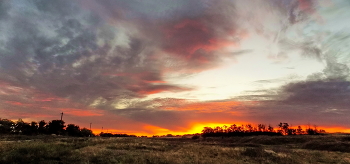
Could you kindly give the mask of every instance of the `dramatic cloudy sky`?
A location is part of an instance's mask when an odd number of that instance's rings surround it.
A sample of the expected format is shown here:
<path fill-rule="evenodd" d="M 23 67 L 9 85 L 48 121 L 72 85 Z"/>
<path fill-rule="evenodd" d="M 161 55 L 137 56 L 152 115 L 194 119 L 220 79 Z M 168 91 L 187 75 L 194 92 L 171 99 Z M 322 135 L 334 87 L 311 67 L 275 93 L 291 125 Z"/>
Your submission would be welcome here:
<path fill-rule="evenodd" d="M 27 121 L 34 121 L 59 119 L 62 111 L 64 121 L 86 127 L 92 122 L 92 129 L 98 134 L 104 127 L 104 131 L 140 134 L 158 134 L 199 132 L 202 126 L 209 126 L 238 123 L 263 123 L 275 126 L 280 122 L 287 122 L 293 125 L 315 125 L 335 131 L 346 131 L 350 129 L 350 30 L 350 2 L 346 0 L 178 0 L 28 0 L 1 0 L 0 5 L 0 117 L 14 120 L 21 118 Z"/>

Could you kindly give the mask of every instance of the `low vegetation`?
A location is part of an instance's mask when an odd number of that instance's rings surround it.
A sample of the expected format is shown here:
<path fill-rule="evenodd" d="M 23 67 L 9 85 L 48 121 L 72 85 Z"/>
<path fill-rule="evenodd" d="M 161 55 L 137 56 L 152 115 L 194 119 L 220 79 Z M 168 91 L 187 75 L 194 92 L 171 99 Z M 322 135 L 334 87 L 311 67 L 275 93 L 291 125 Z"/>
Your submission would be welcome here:
<path fill-rule="evenodd" d="M 86 164 L 95 164 L 129 163 L 127 164 L 152 163 L 158 164 L 195 163 L 209 164 L 216 163 L 224 164 L 245 163 L 267 163 L 265 164 L 281 163 L 285 164 L 292 163 L 350 163 L 350 142 L 347 136 L 336 135 L 300 136 L 257 136 L 221 138 L 198 138 L 194 139 L 188 138 L 157 138 L 123 137 L 114 138 L 104 137 L 89 137 L 89 138 L 42 135 L 20 137 L 11 135 L 1 137 L 0 144 L 0 163 L 13 164 L 31 163 L 40 164 L 69 164 L 73 163 Z"/>

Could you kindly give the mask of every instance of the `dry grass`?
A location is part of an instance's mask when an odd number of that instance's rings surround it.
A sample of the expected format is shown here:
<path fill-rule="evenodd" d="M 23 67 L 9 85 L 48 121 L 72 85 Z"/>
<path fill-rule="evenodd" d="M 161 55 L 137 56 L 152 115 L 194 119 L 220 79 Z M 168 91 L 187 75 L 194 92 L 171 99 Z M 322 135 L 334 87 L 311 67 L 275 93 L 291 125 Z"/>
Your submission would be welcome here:
<path fill-rule="evenodd" d="M 68 138 L 39 136 L 40 137 L 25 137 L 21 139 L 8 137 L 4 138 L 0 142 L 0 163 L 16 164 L 23 163 L 36 163 L 60 164 L 71 163 L 88 164 L 101 163 L 105 164 L 120 163 L 125 163 L 129 164 L 138 163 L 143 163 L 148 164 L 153 163 L 157 164 L 196 163 L 201 164 L 250 163 L 281 163 L 286 164 L 291 163 L 350 163 L 349 147 L 341 145 L 350 145 L 349 137 L 325 136 L 301 136 L 267 137 L 263 136 L 251 137 L 244 137 L 217 139 L 218 138 L 196 139 L 198 140 L 175 138 L 170 139 L 154 138 Z"/>

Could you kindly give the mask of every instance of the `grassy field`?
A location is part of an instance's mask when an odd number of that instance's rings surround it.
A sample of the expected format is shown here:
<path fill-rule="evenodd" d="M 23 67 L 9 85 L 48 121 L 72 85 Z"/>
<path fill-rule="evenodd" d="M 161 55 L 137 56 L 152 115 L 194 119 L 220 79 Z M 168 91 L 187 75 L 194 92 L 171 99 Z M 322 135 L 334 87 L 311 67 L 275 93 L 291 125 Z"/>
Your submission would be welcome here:
<path fill-rule="evenodd" d="M 102 138 L 98 137 L 88 138 L 73 138 L 49 136 L 38 136 L 34 137 L 22 136 L 1 136 L 0 141 L 0 164 L 22 164 L 26 163 L 41 164 L 69 164 L 73 163 L 84 164 L 103 164 L 116 163 L 135 164 L 143 163 L 148 164 L 153 163 L 157 164 L 188 163 L 201 163 L 206 164 L 221 163 L 219 164 L 266 163 L 270 164 L 277 163 L 287 164 L 304 163 L 325 163 L 329 164 L 336 163 L 350 163 L 350 136 L 330 135 L 325 136 L 289 136 L 271 137 L 265 136 L 221 138 L 201 138 L 196 140 L 183 138 Z"/>

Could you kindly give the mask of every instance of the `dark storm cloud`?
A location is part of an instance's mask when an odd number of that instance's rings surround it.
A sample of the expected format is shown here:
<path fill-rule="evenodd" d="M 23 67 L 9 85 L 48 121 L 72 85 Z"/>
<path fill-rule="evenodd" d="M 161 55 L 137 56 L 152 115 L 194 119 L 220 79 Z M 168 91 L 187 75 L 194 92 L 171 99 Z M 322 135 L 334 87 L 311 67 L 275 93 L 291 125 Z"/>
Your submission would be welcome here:
<path fill-rule="evenodd" d="M 301 82 L 297 82 L 288 84 L 283 87 L 282 94 L 288 95 L 288 98 L 283 101 L 287 103 L 302 104 L 310 104 L 319 105 L 325 107 L 331 107 L 336 108 L 338 107 L 343 108 L 349 104 L 350 96 L 350 83 L 347 79 L 349 78 L 349 69 L 347 65 L 330 61 L 328 61 L 326 67 L 323 72 L 318 74 L 319 78 L 314 79 L 309 77 L 306 81 Z"/>
<path fill-rule="evenodd" d="M 346 81 L 305 81 L 307 82 L 291 83 L 284 87 L 284 92 L 289 95 L 287 99 L 283 101 L 284 103 L 297 104 L 301 105 L 302 104 L 312 104 L 322 106 L 329 106 L 340 107 L 340 106 L 344 107 L 349 105 L 350 95 L 350 82 Z"/>
<path fill-rule="evenodd" d="M 20 6 L 14 6 L 8 13 L 6 23 L 11 30 L 4 36 L 5 44 L 0 53 L 1 79 L 8 82 L 17 87 L 33 87 L 43 92 L 70 99 L 88 105 L 97 99 L 102 98 L 108 101 L 118 101 L 118 98 L 132 97 L 143 97 L 150 93 L 166 91 L 179 91 L 188 89 L 169 84 L 156 85 L 152 83 L 164 82 L 157 63 L 149 59 L 145 59 L 150 52 L 147 48 L 147 43 L 139 38 L 131 36 L 129 37 L 127 46 L 116 46 L 109 43 L 113 39 L 118 37 L 115 32 L 101 27 L 100 22 L 104 20 L 90 12 L 79 7 L 79 3 L 68 1 L 59 1 L 55 2 L 43 1 L 27 1 L 23 4 L 28 6 L 25 10 L 19 12 Z M 113 76 L 116 74 L 128 74 L 128 76 Z M 105 43 L 102 45 L 97 43 L 100 41 Z"/>
<path fill-rule="evenodd" d="M 306 80 L 291 82 L 281 87 L 268 90 L 259 90 L 253 91 L 244 96 L 240 96 L 233 99 L 234 100 L 253 101 L 258 103 L 253 104 L 249 104 L 244 107 L 250 115 L 245 115 L 246 119 L 263 122 L 290 122 L 294 124 L 306 124 L 310 123 L 325 126 L 337 126 L 341 125 L 345 126 L 349 123 L 347 118 L 349 117 L 350 94 L 349 69 L 347 65 L 335 62 L 334 60 L 328 60 L 326 68 L 321 72 L 309 76 Z"/>
<path fill-rule="evenodd" d="M 215 67 L 219 65 L 222 57 L 227 57 L 218 51 L 228 46 L 234 46 L 238 44 L 240 39 L 244 34 L 244 30 L 239 28 L 235 21 L 236 16 L 234 3 L 231 1 L 218 1 L 214 2 L 208 3 L 202 14 L 193 18 L 183 17 L 185 18 L 161 22 L 164 24 L 160 29 L 163 33 L 163 35 L 160 39 L 161 46 L 164 52 L 169 53 L 175 57 L 183 60 L 185 68 L 197 72 Z"/>
<path fill-rule="evenodd" d="M 227 46 L 231 46 L 237 44 L 244 30 L 238 28 L 234 19 L 236 16 L 234 4 L 232 1 L 222 0 L 216 2 L 206 1 L 160 1 L 156 3 L 152 1 L 97 1 L 90 0 L 84 5 L 100 14 L 102 18 L 115 24 L 119 25 L 123 22 L 131 23 L 132 27 L 128 26 L 130 28 L 136 28 L 137 35 L 147 41 L 147 47 L 153 47 L 159 51 L 154 56 L 163 57 L 170 54 L 171 66 L 171 70 L 185 69 L 188 72 L 198 72 L 209 69 L 219 65 L 221 59 L 224 55 L 219 56 L 217 51 Z M 119 10 L 117 15 L 115 8 L 110 8 L 115 5 Z M 141 10 L 139 6 L 143 6 Z"/>
<path fill-rule="evenodd" d="M 0 1 L 0 20 L 7 17 L 8 15 L 8 11 L 10 7 L 9 2 L 7 1 Z"/>
<path fill-rule="evenodd" d="M 127 1 L 119 0 L 105 0 L 101 1 L 91 0 L 81 1 L 80 2 L 82 5 L 87 7 L 98 13 L 106 19 L 114 19 L 118 22 L 118 19 L 145 19 L 149 20 L 156 19 L 182 19 L 186 17 L 192 18 L 201 15 L 203 11 L 206 7 L 210 6 L 211 2 L 207 0 L 200 1 L 192 0 L 180 0 L 176 1 L 168 0 L 155 0 L 151 1 L 131 0 Z"/>
<path fill-rule="evenodd" d="M 169 84 L 163 80 L 163 69 L 177 70 L 182 69 L 198 72 L 219 65 L 220 57 L 215 54 L 222 46 L 238 42 L 225 38 L 227 34 L 240 35 L 233 19 L 234 15 L 234 6 L 232 2 L 223 0 L 216 3 L 211 2 L 185 1 L 176 2 L 172 1 L 155 3 L 151 2 L 139 2 L 150 8 L 141 8 L 138 1 L 59 1 L 55 2 L 34 0 L 13 2 L 11 7 L 0 11 L 8 14 L 3 14 L 5 26 L 9 32 L 4 37 L 4 45 L 0 52 L 0 67 L 1 79 L 17 87 L 27 88 L 31 87 L 47 93 L 89 105 L 102 98 L 106 109 L 113 103 L 117 102 L 122 98 L 138 98 L 157 93 L 167 91 L 174 92 L 187 91 L 191 88 Z M 129 28 L 136 29 L 137 33 L 124 33 L 124 45 L 115 45 L 113 40 L 123 37 L 120 30 L 115 28 L 109 29 L 106 23 L 115 23 L 119 26 Z M 164 65 L 162 60 L 164 52 L 172 55 L 165 61 L 174 64 Z M 1 2 L 1 9 L 11 4 Z"/>

